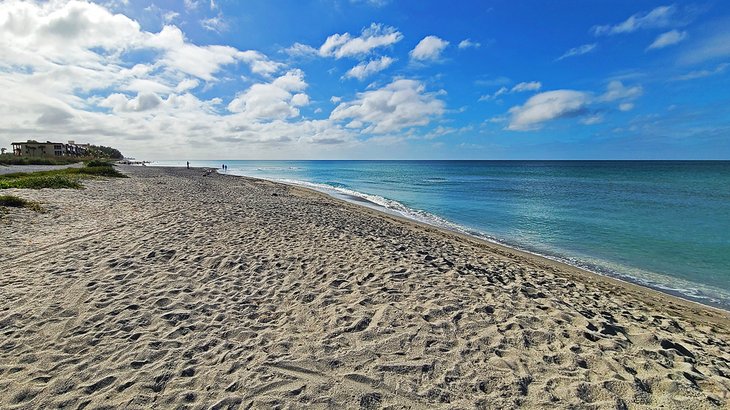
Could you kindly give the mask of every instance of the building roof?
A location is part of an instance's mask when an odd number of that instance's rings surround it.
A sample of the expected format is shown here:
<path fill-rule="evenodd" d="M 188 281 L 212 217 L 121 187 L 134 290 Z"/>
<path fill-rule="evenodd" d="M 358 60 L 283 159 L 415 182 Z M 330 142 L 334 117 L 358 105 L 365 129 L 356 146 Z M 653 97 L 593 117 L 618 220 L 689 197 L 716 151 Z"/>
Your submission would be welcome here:
<path fill-rule="evenodd" d="M 88 144 L 80 144 L 76 143 L 72 144 L 69 144 L 65 142 L 56 142 L 46 141 L 46 142 L 31 140 L 27 140 L 29 141 L 19 142 L 12 142 L 11 145 L 30 144 L 44 144 L 65 145 L 75 145 L 79 146 L 90 145 Z"/>

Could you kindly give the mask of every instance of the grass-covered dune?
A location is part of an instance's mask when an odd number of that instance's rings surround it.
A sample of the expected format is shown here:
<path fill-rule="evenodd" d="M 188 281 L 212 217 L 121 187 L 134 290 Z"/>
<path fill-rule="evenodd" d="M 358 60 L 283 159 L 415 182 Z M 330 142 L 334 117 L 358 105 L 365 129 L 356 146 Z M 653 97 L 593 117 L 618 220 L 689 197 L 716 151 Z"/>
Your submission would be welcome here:
<path fill-rule="evenodd" d="M 73 188 L 77 189 L 82 187 L 80 180 L 89 178 L 100 177 L 127 177 L 115 169 L 111 163 L 101 160 L 91 160 L 80 168 L 69 168 L 29 173 L 16 173 L 0 175 L 0 189 L 16 188 L 25 189 L 60 188 Z"/>
<path fill-rule="evenodd" d="M 71 157 L 54 157 L 50 158 L 44 157 L 22 157 L 11 154 L 2 154 L 0 157 L 0 165 L 63 165 L 75 163 L 83 161 L 85 158 Z"/>

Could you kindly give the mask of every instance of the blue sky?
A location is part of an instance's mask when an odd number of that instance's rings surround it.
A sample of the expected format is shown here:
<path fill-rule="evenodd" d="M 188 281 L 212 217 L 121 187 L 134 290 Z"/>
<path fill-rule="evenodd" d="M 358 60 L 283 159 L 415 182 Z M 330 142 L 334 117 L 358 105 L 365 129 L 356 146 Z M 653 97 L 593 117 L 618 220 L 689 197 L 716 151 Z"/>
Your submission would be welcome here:
<path fill-rule="evenodd" d="M 25 138 L 84 141 L 117 147 L 128 155 L 146 159 L 673 159 L 730 159 L 730 3 L 722 1 L 686 2 L 644 1 L 486 1 L 470 2 L 359 0 L 267 1 L 198 0 L 168 1 L 33 2 L 8 0 L 0 3 L 0 85 L 6 92 L 0 103 L 0 148 Z"/>

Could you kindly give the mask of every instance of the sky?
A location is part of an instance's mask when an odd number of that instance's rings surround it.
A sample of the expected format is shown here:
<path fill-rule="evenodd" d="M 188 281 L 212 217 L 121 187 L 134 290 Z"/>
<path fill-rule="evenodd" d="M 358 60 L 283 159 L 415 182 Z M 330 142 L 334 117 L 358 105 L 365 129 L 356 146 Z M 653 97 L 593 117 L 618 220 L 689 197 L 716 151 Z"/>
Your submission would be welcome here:
<path fill-rule="evenodd" d="M 691 2 L 596 0 L 526 1 L 496 0 L 467 1 L 391 0 L 184 0 L 30 1 L 0 0 L 0 148 L 25 139 L 86 142 L 118 148 L 127 156 L 146 160 L 193 159 L 730 159 L 730 2 L 721 0 Z"/>

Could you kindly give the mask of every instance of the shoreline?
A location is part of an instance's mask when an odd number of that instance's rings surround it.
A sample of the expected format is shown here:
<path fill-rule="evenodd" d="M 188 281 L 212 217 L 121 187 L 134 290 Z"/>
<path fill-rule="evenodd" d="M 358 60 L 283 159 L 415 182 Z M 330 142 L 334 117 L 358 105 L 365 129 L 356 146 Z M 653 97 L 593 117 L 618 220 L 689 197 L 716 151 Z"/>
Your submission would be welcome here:
<path fill-rule="evenodd" d="M 229 177 L 247 178 L 285 185 L 325 195 L 332 199 L 349 203 L 373 211 L 396 218 L 404 222 L 412 223 L 436 229 L 443 232 L 458 235 L 482 243 L 500 248 L 504 251 L 517 253 L 523 256 L 535 258 L 539 261 L 556 264 L 561 267 L 568 267 L 586 274 L 612 280 L 624 285 L 629 285 L 637 287 L 643 290 L 648 290 L 689 303 L 713 309 L 719 312 L 730 315 L 730 305 L 691 296 L 677 289 L 663 287 L 659 284 L 647 283 L 628 274 L 613 271 L 601 272 L 599 267 L 593 269 L 589 267 L 571 263 L 560 257 L 547 255 L 497 240 L 444 226 L 440 226 L 403 215 L 374 202 L 352 195 L 352 200 L 344 199 L 348 194 L 335 195 L 326 191 L 294 182 L 288 182 L 245 175 L 238 175 L 226 173 L 220 173 L 216 171 L 218 175 Z M 174 166 L 157 166 L 161 168 L 182 168 Z"/>
<path fill-rule="evenodd" d="M 12 194 L 43 203 L 47 214 L 10 208 L 0 225 L 0 237 L 11 239 L 0 255 L 6 273 L 0 279 L 0 328 L 7 340 L 0 352 L 0 408 L 102 407 L 137 408 L 276 408 L 557 408 L 724 408 L 730 401 L 730 320 L 726 312 L 508 248 L 334 198 L 314 190 L 259 179 L 167 167 L 119 167 L 129 178 L 87 181 L 83 190 L 8 190 Z"/>

